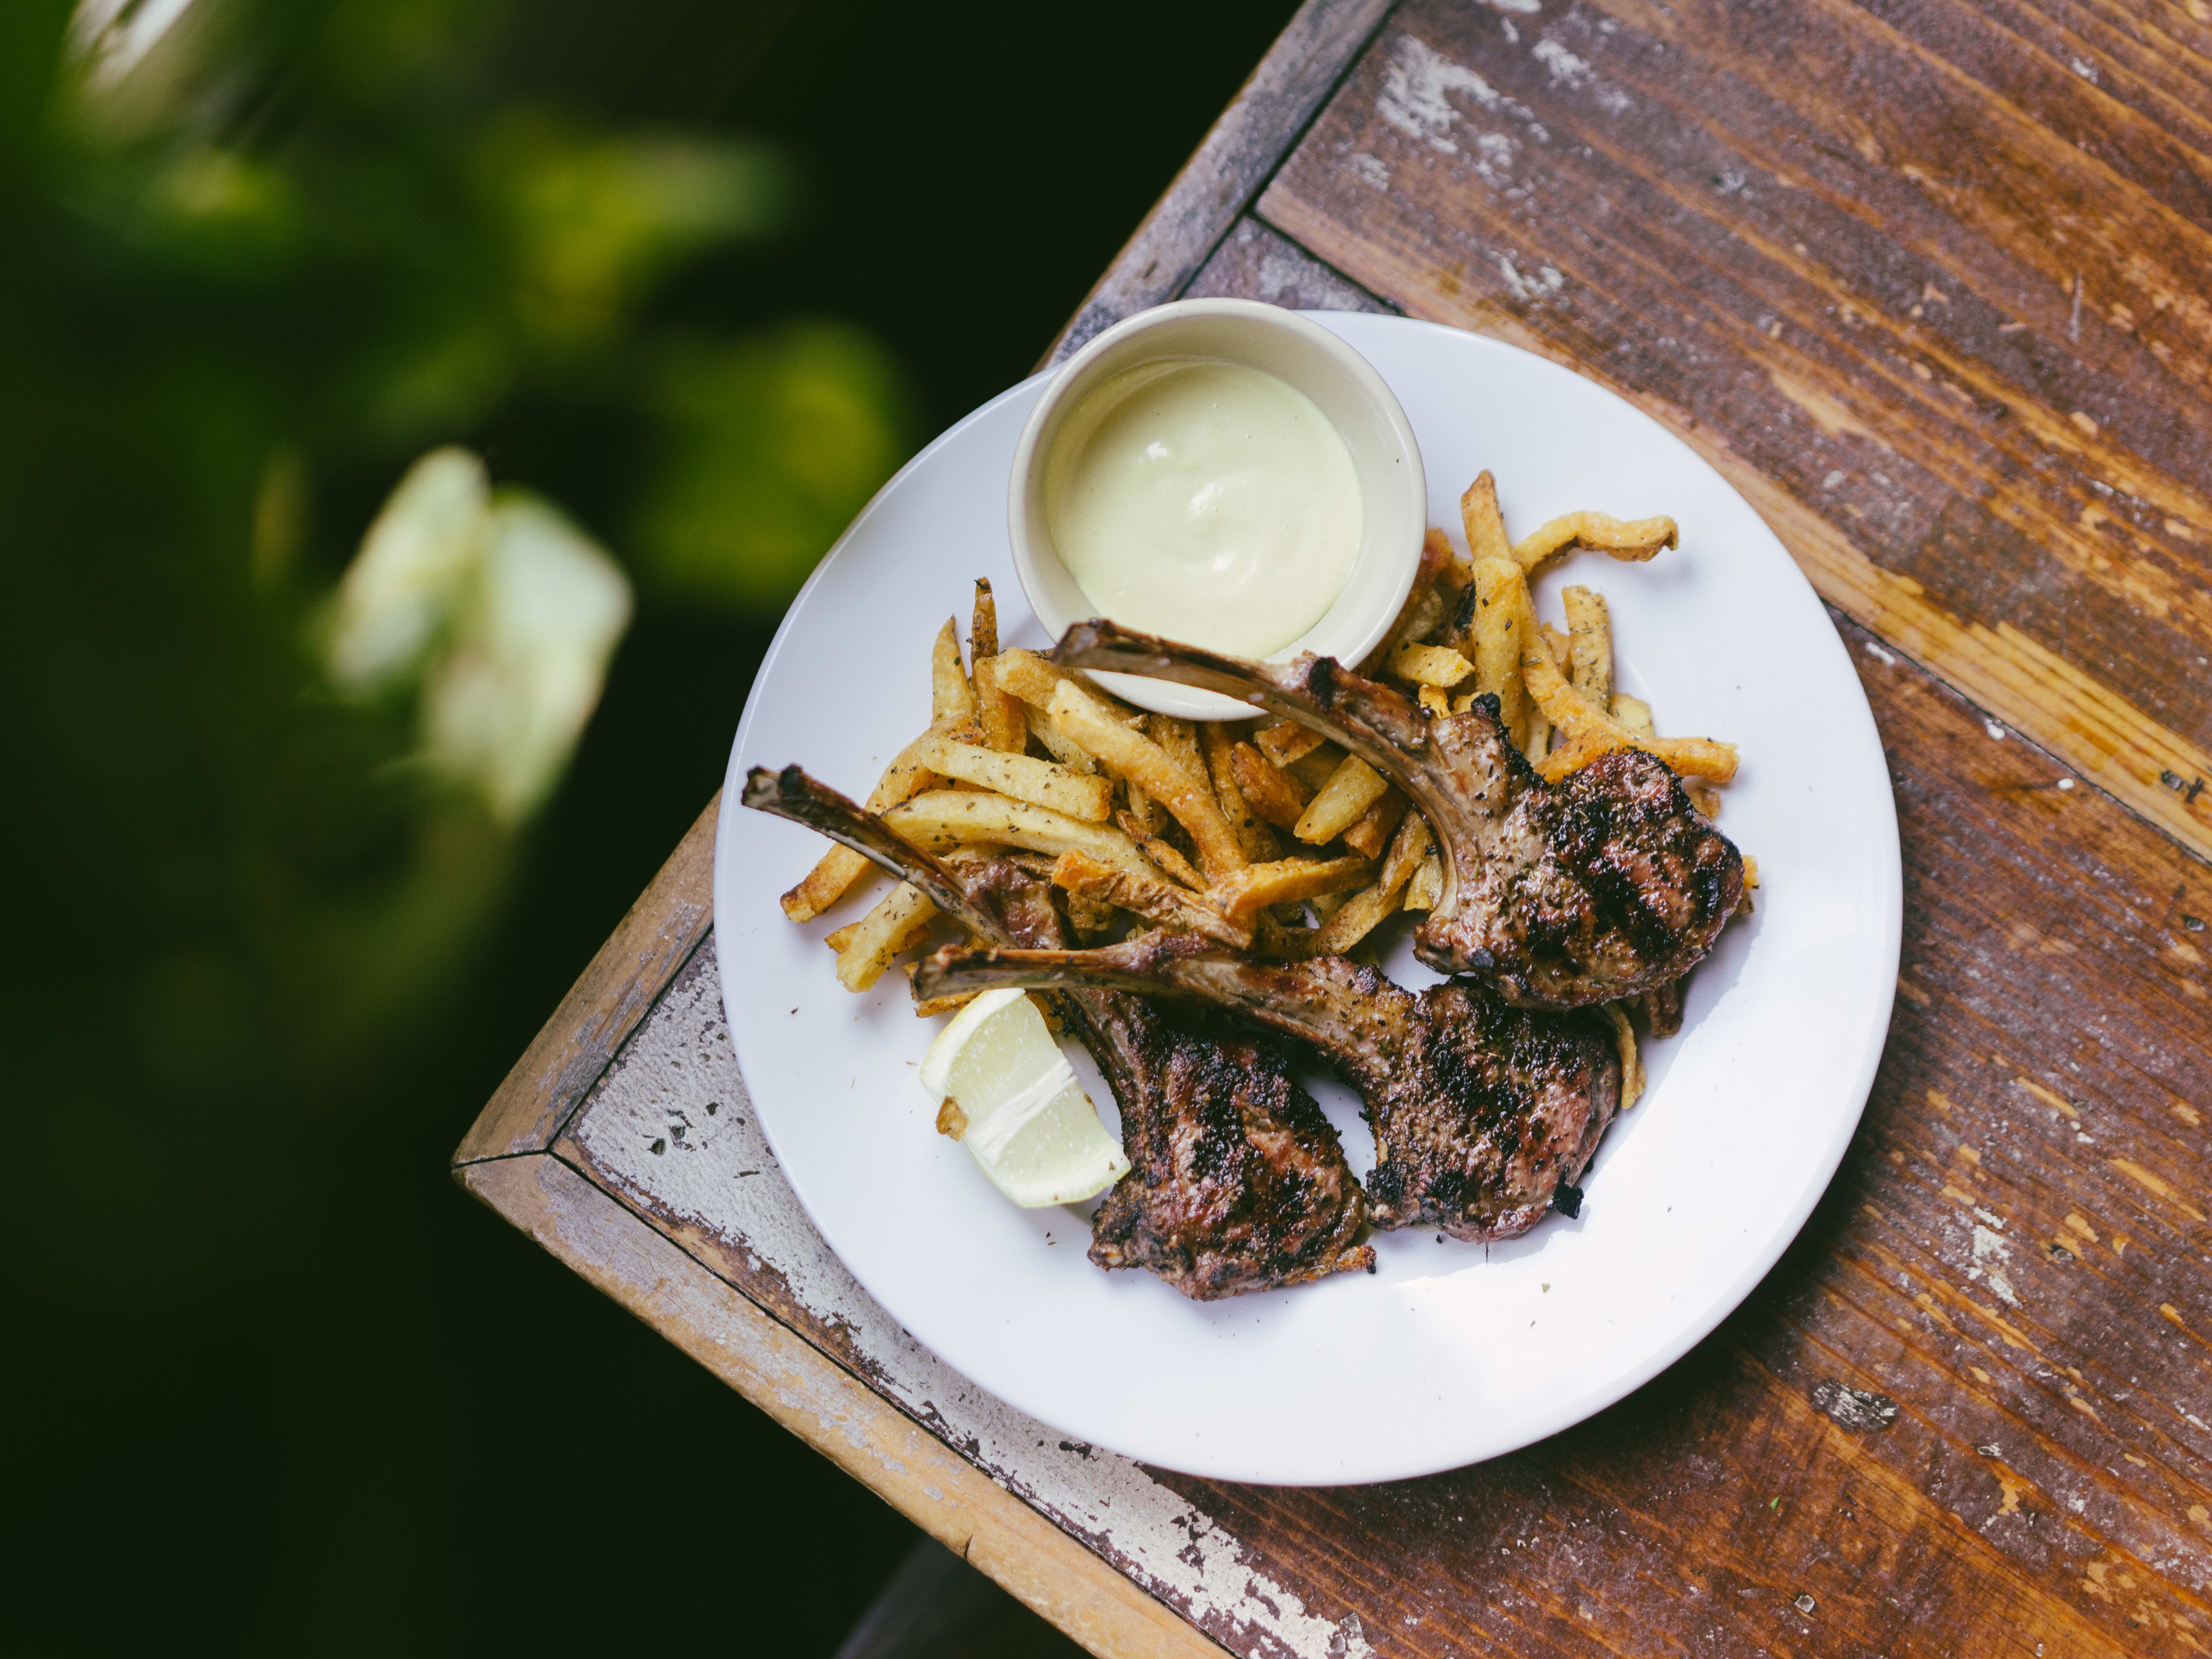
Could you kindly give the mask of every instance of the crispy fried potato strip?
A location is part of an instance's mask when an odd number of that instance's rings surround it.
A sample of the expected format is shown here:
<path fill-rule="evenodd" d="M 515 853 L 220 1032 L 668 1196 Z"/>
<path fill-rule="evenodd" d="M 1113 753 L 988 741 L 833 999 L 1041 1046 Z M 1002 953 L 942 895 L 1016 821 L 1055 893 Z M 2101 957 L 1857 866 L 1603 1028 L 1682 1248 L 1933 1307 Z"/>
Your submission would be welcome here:
<path fill-rule="evenodd" d="M 1425 538 L 1416 575 L 1400 611 L 1382 641 L 1358 665 L 1359 672 L 1370 678 L 1405 645 L 1429 638 L 1449 615 L 1452 597 L 1438 586 L 1439 579 L 1451 568 L 1455 556 L 1448 538 L 1432 527 Z"/>
<path fill-rule="evenodd" d="M 1411 802 L 1394 785 L 1357 821 L 1343 832 L 1342 838 L 1349 849 L 1370 859 L 1380 857 L 1390 838 L 1407 813 Z"/>
<path fill-rule="evenodd" d="M 1508 559 L 1485 558 L 1473 567 L 1476 600 L 1469 629 L 1474 670 L 1474 692 L 1498 696 L 1501 726 L 1517 744 L 1525 738 L 1527 700 L 1522 671 L 1519 665 L 1521 619 L 1528 605 L 1526 584 L 1519 567 Z"/>
<path fill-rule="evenodd" d="M 1048 711 L 1054 725 L 1066 732 L 1103 764 L 1142 789 L 1184 828 L 1208 879 L 1216 880 L 1246 866 L 1249 861 L 1213 796 L 1211 782 L 1202 763 L 1187 769 L 1153 740 L 1120 724 L 1107 709 L 1072 682 L 1064 682 L 1055 690 Z M 1194 739 L 1189 754 L 1197 760 Z"/>
<path fill-rule="evenodd" d="M 1133 813 L 1126 811 L 1117 815 L 1117 823 L 1133 839 L 1151 863 L 1173 880 L 1194 890 L 1203 890 L 1208 884 L 1203 875 L 1189 863 L 1179 848 L 1162 836 L 1141 826 Z"/>
<path fill-rule="evenodd" d="M 1084 853 L 1073 851 L 1062 854 L 1054 867 L 1052 880 L 1073 896 L 1123 908 L 1170 931 L 1196 933 L 1239 950 L 1249 946 L 1253 935 L 1251 923 L 1237 924 L 1201 896 L 1155 878 L 1146 878 L 1104 864 Z"/>
<path fill-rule="evenodd" d="M 975 712 L 974 696 L 960 655 L 956 620 L 949 617 L 933 642 L 932 655 L 932 686 L 933 722 L 950 720 L 973 721 Z"/>
<path fill-rule="evenodd" d="M 1348 950 L 1399 908 L 1400 899 L 1430 845 L 1431 835 L 1425 821 L 1418 815 L 1407 816 L 1394 840 L 1375 884 L 1351 896 L 1322 928 L 1314 943 L 1318 952 L 1340 954 Z"/>
<path fill-rule="evenodd" d="M 1725 783 L 1737 769 L 1735 745 L 1703 738 L 1658 738 L 1638 732 L 1590 707 L 1562 673 L 1534 625 L 1524 585 L 1522 590 L 1522 670 L 1528 690 L 1566 741 L 1534 765 L 1547 781 L 1558 781 L 1603 753 L 1620 747 L 1636 747 L 1654 754 L 1686 777 L 1704 777 Z"/>
<path fill-rule="evenodd" d="M 1202 752 L 1220 806 L 1249 860 L 1255 862 L 1266 861 L 1280 856 L 1279 843 L 1267 823 L 1256 813 L 1243 794 L 1237 781 L 1232 761 L 1236 741 L 1228 726 L 1222 722 L 1206 722 L 1199 728 Z"/>
<path fill-rule="evenodd" d="M 1644 1091 L 1646 1079 L 1633 1028 L 1624 1009 L 1618 1003 L 1603 1005 L 1602 1011 L 1614 1027 L 1622 1071 L 1619 1110 L 1625 1112 L 1633 1106 Z"/>
<path fill-rule="evenodd" d="M 1510 559 L 1514 552 L 1508 538 L 1498 499 L 1494 476 L 1487 470 L 1480 472 L 1464 494 L 1461 502 L 1463 526 L 1473 561 L 1478 565 L 1486 560 Z"/>
<path fill-rule="evenodd" d="M 1531 574 L 1551 559 L 1572 550 L 1599 550 L 1623 562 L 1646 562 L 1661 550 L 1678 545 L 1678 527 L 1671 517 L 1659 516 L 1626 522 L 1597 512 L 1582 511 L 1555 517 L 1511 546 L 1510 556 Z"/>
<path fill-rule="evenodd" d="M 787 917 L 795 923 L 811 921 L 836 902 L 872 866 L 862 855 L 840 844 L 825 854 L 802 880 L 781 896 L 781 905 Z M 974 729 L 957 720 L 933 726 L 909 743 L 887 766 L 865 802 L 867 810 L 879 813 L 936 786 L 937 778 L 918 757 L 924 745 L 939 738 L 972 732 Z"/>
<path fill-rule="evenodd" d="M 1616 693 L 1610 698 L 1609 711 L 1616 722 L 1630 732 L 1646 737 L 1656 737 L 1650 706 L 1642 699 L 1623 693 Z"/>
<path fill-rule="evenodd" d="M 1286 720 L 1263 726 L 1253 733 L 1253 745 L 1275 766 L 1286 769 L 1315 750 L 1326 741 L 1322 734 L 1297 722 Z"/>
<path fill-rule="evenodd" d="M 1026 752 L 1029 733 L 1026 705 L 999 685 L 996 655 L 977 655 L 971 673 L 976 707 L 976 721 L 982 732 L 984 745 L 995 751 L 1018 756 Z"/>
<path fill-rule="evenodd" d="M 1234 780 L 1252 810 L 1267 823 L 1285 830 L 1296 826 L 1311 795 L 1300 781 L 1267 757 L 1250 744 L 1233 743 L 1231 746 L 1230 763 Z"/>
<path fill-rule="evenodd" d="M 836 976 L 848 991 L 858 993 L 872 988 L 897 953 L 921 941 L 939 913 L 935 906 L 920 889 L 902 882 L 890 890 L 858 921 L 828 935 L 825 940 L 837 953 Z"/>
<path fill-rule="evenodd" d="M 1309 845 L 1323 845 L 1343 834 L 1382 798 L 1389 785 L 1375 769 L 1355 756 L 1347 756 L 1336 768 L 1293 826 L 1293 836 Z"/>
<path fill-rule="evenodd" d="M 884 811 L 884 823 L 902 838 L 927 851 L 937 851 L 974 842 L 1022 848 L 1056 856 L 1069 850 L 1083 850 L 1103 862 L 1148 875 L 1154 872 L 1133 840 L 1117 829 L 1070 817 L 1043 807 L 994 794 L 933 789 Z"/>
<path fill-rule="evenodd" d="M 1097 761 L 1070 738 L 1053 726 L 1042 709 L 1032 704 L 1024 703 L 1023 711 L 1028 732 L 1062 765 L 1079 772 L 1092 774 L 1098 770 Z M 1003 659 L 994 659 L 994 665 Z"/>
<path fill-rule="evenodd" d="M 1442 896 L 1443 874 L 1442 860 L 1433 848 L 1420 861 L 1408 884 L 1402 908 L 1408 911 L 1425 911 L 1432 909 Z"/>
<path fill-rule="evenodd" d="M 1569 650 L 1565 659 L 1570 682 L 1593 708 L 1609 713 L 1613 689 L 1613 654 L 1608 605 L 1602 596 L 1590 588 L 1577 586 L 1566 587 L 1560 594 L 1569 625 Z"/>
<path fill-rule="evenodd" d="M 1277 903 L 1292 900 L 1309 900 L 1359 886 L 1374 867 L 1370 860 L 1349 856 L 1328 860 L 1285 860 L 1249 866 L 1215 884 L 1209 896 L 1213 903 L 1237 926 L 1254 925 L 1261 912 Z"/>
<path fill-rule="evenodd" d="M 1474 672 L 1474 665 L 1459 652 L 1446 647 L 1409 642 L 1398 647 L 1390 656 L 1388 665 L 1390 672 L 1424 687 L 1448 688 L 1457 684 Z"/>
<path fill-rule="evenodd" d="M 987 578 L 979 577 L 975 579 L 971 617 L 970 641 L 971 659 L 978 661 L 996 655 L 999 650 L 997 617 L 994 597 L 991 584 Z"/>
<path fill-rule="evenodd" d="M 1076 772 L 1047 761 L 939 738 L 925 738 L 918 746 L 921 762 L 941 775 L 959 780 L 1082 820 L 1103 823 L 1110 819 L 1112 789 L 1108 779 Z"/>

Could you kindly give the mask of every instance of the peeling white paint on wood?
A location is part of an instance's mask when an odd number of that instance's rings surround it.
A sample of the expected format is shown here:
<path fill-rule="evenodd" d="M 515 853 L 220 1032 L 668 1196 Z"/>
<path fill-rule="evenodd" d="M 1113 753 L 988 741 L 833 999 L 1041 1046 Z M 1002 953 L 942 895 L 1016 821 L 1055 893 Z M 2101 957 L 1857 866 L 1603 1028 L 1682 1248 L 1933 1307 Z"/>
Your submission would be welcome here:
<path fill-rule="evenodd" d="M 568 1132 L 593 1166 L 642 1207 L 710 1235 L 725 1248 L 773 1269 L 811 1316 L 843 1333 L 873 1373 L 870 1385 L 934 1429 L 951 1448 L 1103 1554 L 1210 1632 L 1251 1652 L 1307 1659 L 1356 1659 L 1372 1651 L 1353 1614 L 1339 1623 L 1308 1611 L 1301 1598 L 1249 1564 L 1244 1547 L 1224 1528 L 1130 1461 L 1077 1443 L 984 1392 L 923 1348 L 866 1293 L 815 1231 L 781 1174 L 757 1121 L 727 1039 L 711 935 L 623 1052 Z"/>

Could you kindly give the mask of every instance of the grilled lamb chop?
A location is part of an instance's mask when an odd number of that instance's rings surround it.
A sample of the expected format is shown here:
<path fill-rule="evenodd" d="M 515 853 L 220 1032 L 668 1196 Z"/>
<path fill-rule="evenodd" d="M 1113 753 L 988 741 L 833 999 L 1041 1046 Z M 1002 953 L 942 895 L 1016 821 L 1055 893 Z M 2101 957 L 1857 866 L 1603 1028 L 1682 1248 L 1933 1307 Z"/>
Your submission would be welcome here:
<path fill-rule="evenodd" d="M 1052 655 L 1062 665 L 1140 674 L 1225 693 L 1323 732 L 1395 782 L 1420 805 L 1445 852 L 1443 892 L 1415 936 L 1416 955 L 1441 973 L 1479 975 L 1516 1006 L 1565 1009 L 1632 998 L 1679 979 L 1705 955 L 1742 896 L 1741 854 L 1693 807 L 1672 770 L 1658 758 L 1634 749 L 1610 751 L 1553 786 L 1534 774 L 1500 727 L 1494 699 L 1479 699 L 1468 712 L 1433 719 L 1393 690 L 1360 678 L 1327 658 L 1304 657 L 1284 665 L 1245 662 L 1094 621 L 1072 628 Z"/>
<path fill-rule="evenodd" d="M 1133 1165 L 1095 1212 L 1090 1258 L 1103 1268 L 1146 1267 L 1193 1299 L 1209 1300 L 1374 1266 L 1373 1248 L 1355 1243 L 1367 1218 L 1367 1200 L 1318 1104 L 1292 1082 L 1282 1048 L 1271 1041 L 1218 1036 L 1186 1028 L 1141 996 L 1108 988 L 1073 988 L 1060 999 L 1065 1022 L 1093 1054 L 1121 1108 L 1125 1152 Z M 908 845 L 874 817 L 794 768 L 749 774 L 744 804 L 809 825 L 916 885 L 978 937 L 1006 945 L 1056 950 L 1066 941 L 1049 883 L 1006 857 L 954 867 Z"/>
<path fill-rule="evenodd" d="M 1480 983 L 1455 980 L 1414 994 L 1340 956 L 1279 965 L 1258 963 L 1192 934 L 1152 933 L 1094 951 L 1046 951 L 948 946 L 922 963 L 915 979 L 917 994 L 937 995 L 1004 986 L 1092 986 L 1179 994 L 1221 1007 L 1314 1044 L 1361 1094 L 1377 1146 L 1377 1164 L 1366 1182 L 1374 1224 L 1379 1229 L 1432 1224 L 1469 1242 L 1510 1238 L 1530 1229 L 1550 1207 L 1579 1211 L 1578 1180 L 1619 1107 L 1622 1063 L 1612 1028 L 1594 1012 L 1547 1012 L 1511 1007 Z"/>

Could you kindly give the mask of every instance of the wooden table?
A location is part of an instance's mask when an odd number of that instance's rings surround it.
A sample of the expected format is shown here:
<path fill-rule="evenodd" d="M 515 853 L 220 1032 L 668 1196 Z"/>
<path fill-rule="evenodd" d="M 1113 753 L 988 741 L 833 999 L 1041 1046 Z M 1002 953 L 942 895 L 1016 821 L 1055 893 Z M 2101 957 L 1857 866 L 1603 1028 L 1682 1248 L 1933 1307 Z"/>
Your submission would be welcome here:
<path fill-rule="evenodd" d="M 1510 340 L 1615 387 L 1698 447 L 1764 513 L 1827 600 L 1870 697 L 1893 769 L 1907 873 L 1904 966 L 1887 1055 L 1856 1145 L 1814 1219 L 1749 1303 L 1670 1372 L 1596 1419 L 1506 1460 L 1399 1486 L 1314 1491 L 1242 1487 L 1154 1471 L 1067 1441 L 981 1394 L 915 1345 L 853 1281 L 805 1220 L 755 1125 L 720 1019 L 709 913 L 711 805 L 503 1085 L 455 1157 L 468 1188 L 916 1521 L 1099 1653 L 1385 1654 L 2201 1655 L 2212 1650 L 2212 1195 L 2202 1163 L 2212 1091 L 2211 943 L 2212 742 L 2212 5 L 2089 0 L 1311 0 L 1054 347 L 1180 293 L 1406 312 Z"/>

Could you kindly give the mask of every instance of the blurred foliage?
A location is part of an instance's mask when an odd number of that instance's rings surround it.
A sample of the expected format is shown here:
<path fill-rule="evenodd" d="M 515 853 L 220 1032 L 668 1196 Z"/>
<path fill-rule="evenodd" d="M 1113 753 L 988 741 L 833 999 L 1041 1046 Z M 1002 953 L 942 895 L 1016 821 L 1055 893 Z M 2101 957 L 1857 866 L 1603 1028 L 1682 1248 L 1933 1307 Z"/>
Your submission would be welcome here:
<path fill-rule="evenodd" d="M 21 1070 L 15 1127 L 38 1195 L 0 1222 L 9 1269 L 42 1281 L 131 1295 L 206 1269 L 289 1122 L 367 1102 L 464 973 L 513 883 L 522 830 L 560 779 L 631 602 L 595 537 L 629 558 L 645 594 L 773 615 L 907 447 L 909 416 L 901 376 L 881 349 L 850 326 L 801 319 L 750 337 L 701 337 L 653 313 L 656 291 L 697 255 L 774 237 L 799 208 L 793 166 L 761 144 L 626 131 L 517 99 L 500 79 L 501 49 L 528 9 L 498 0 L 198 0 L 152 50 L 126 66 L 131 7 L 73 40 L 67 0 L 6 0 L 0 23 L 0 650 L 10 750 L 0 831 L 18 867 L 41 873 L 10 896 L 11 934 L 39 946 L 40 975 L 0 1015 Z M 585 528 L 456 448 L 546 400 L 593 410 L 635 442 L 609 522 Z M 571 479 L 525 479 L 557 499 Z"/>

